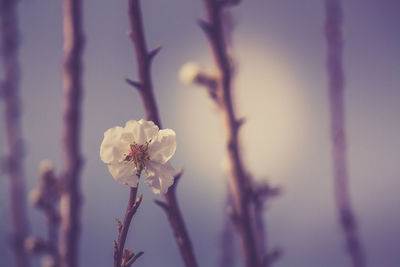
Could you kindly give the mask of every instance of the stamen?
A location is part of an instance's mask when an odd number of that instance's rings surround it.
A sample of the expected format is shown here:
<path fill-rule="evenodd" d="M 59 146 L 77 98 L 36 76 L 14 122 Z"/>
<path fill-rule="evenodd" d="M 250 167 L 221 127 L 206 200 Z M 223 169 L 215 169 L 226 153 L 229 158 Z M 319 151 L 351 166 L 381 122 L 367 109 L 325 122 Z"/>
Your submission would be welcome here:
<path fill-rule="evenodd" d="M 128 154 L 125 157 L 124 161 L 135 164 L 135 166 L 137 170 L 137 175 L 139 175 L 140 177 L 141 172 L 145 169 L 145 165 L 150 159 L 149 155 L 148 154 L 148 148 L 149 142 L 144 143 L 146 144 L 135 144 L 137 143 L 130 144 L 130 150 Z"/>

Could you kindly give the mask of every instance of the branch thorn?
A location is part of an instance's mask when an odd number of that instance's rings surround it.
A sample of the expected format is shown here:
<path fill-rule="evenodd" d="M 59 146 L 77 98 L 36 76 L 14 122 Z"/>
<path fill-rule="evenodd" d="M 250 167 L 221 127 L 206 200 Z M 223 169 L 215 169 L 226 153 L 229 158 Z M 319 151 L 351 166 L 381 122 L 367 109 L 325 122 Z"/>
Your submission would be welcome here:
<path fill-rule="evenodd" d="M 142 251 L 141 251 L 138 253 L 133 255 L 124 265 L 124 266 L 129 267 L 141 256 L 145 253 Z"/>
<path fill-rule="evenodd" d="M 207 36 L 210 36 L 212 32 L 212 26 L 207 22 L 201 19 L 199 19 L 198 22 L 199 27 L 204 31 Z"/>
<path fill-rule="evenodd" d="M 149 57 L 151 61 L 158 53 L 159 53 L 162 48 L 162 46 L 160 45 L 158 46 L 149 53 Z"/>
<path fill-rule="evenodd" d="M 178 171 L 174 176 L 174 186 L 180 181 L 182 174 L 183 176 L 183 170 L 184 172 L 183 168 L 179 169 Z"/>
<path fill-rule="evenodd" d="M 239 127 L 243 126 L 243 124 L 247 121 L 245 117 L 241 117 L 243 118 L 239 118 L 236 123 L 237 123 L 237 128 L 241 128 Z"/>
<path fill-rule="evenodd" d="M 282 249 L 278 248 L 274 248 L 271 252 L 267 253 L 262 261 L 262 265 L 260 266 L 272 266 L 281 256 L 283 252 L 282 253 Z"/>
<path fill-rule="evenodd" d="M 125 81 L 130 85 L 134 87 L 139 90 L 142 90 L 143 89 L 143 85 L 140 82 L 134 81 L 128 78 L 126 78 Z"/>
<path fill-rule="evenodd" d="M 168 204 L 163 201 L 156 199 L 154 199 L 154 203 L 159 206 L 166 211 L 168 211 L 169 207 Z"/>

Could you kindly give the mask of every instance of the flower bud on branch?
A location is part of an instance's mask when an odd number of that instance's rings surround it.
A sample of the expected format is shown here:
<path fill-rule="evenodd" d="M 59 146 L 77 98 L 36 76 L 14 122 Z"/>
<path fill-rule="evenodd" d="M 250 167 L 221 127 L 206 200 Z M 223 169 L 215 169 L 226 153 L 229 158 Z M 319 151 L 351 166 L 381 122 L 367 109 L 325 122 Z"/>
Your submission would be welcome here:
<path fill-rule="evenodd" d="M 205 88 L 208 92 L 210 98 L 218 102 L 218 100 L 216 92 L 217 88 L 217 78 L 212 75 L 211 73 L 207 73 L 200 70 L 200 68 L 198 64 L 194 62 L 186 62 L 181 68 L 179 74 L 179 78 L 182 83 L 187 84 L 195 84 Z"/>

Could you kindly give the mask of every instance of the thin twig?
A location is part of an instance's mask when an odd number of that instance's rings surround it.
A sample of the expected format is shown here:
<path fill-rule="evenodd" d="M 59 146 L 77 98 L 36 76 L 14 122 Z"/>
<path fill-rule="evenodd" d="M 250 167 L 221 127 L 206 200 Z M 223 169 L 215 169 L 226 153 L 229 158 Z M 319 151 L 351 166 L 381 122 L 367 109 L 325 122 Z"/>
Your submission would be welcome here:
<path fill-rule="evenodd" d="M 344 79 L 342 63 L 342 31 L 341 27 L 342 21 L 342 12 L 340 4 L 340 0 L 325 0 L 326 19 L 325 24 L 325 31 L 327 47 L 327 68 L 329 79 L 329 99 L 330 105 L 331 127 L 333 168 L 335 199 L 340 221 L 346 240 L 347 250 L 351 258 L 352 266 L 357 267 L 364 267 L 366 264 L 362 245 L 359 236 L 357 224 L 351 203 L 348 185 L 349 178 L 348 171 L 346 139 L 345 128 L 345 116 L 343 96 L 344 92 Z"/>
<path fill-rule="evenodd" d="M 9 193 L 10 191 L 9 208 L 11 223 L 12 250 L 14 266 L 19 267 L 25 267 L 30 265 L 29 259 L 24 250 L 24 241 L 28 233 L 28 225 L 26 211 L 26 202 L 25 185 L 23 169 L 23 164 L 24 157 L 20 117 L 21 112 L 19 92 L 20 69 L 18 57 L 19 39 L 19 34 L 17 16 L 17 0 L 0 0 L 0 7 L 1 52 L 4 75 L 4 81 L 2 81 L 2 96 L 5 102 L 5 128 L 4 126 L 7 152 L 5 165 L 8 176 Z"/>
<path fill-rule="evenodd" d="M 139 0 L 128 0 L 129 17 L 130 21 L 131 31 L 130 35 L 135 49 L 139 75 L 139 84 L 141 84 L 141 90 L 139 90 L 142 99 L 147 119 L 152 121 L 161 128 L 162 128 L 157 106 L 153 92 L 153 88 L 151 80 L 151 63 L 154 58 L 155 53 L 149 52 L 146 45 L 143 27 L 142 18 Z M 174 185 L 169 188 L 168 193 L 164 195 L 164 207 L 169 207 L 164 209 L 166 212 L 175 236 L 182 257 L 184 262 L 187 267 L 197 267 L 198 265 L 193 250 L 191 241 L 185 225 L 184 220 L 180 211 L 176 197 L 176 186 L 179 178 L 177 176 L 175 179 Z M 157 47 L 154 51 L 158 51 Z"/>
<path fill-rule="evenodd" d="M 228 35 L 230 29 L 224 29 L 223 15 L 224 7 L 231 3 L 227 1 L 213 0 L 204 0 L 207 17 L 207 21 L 201 21 L 200 25 L 208 38 L 218 71 L 218 84 L 216 94 L 218 98 L 218 103 L 222 114 L 226 131 L 226 146 L 231 169 L 230 180 L 230 189 L 232 193 L 235 221 L 234 221 L 241 243 L 241 247 L 244 258 L 245 266 L 250 267 L 257 267 L 261 265 L 261 256 L 258 252 L 257 240 L 255 236 L 254 211 L 254 198 L 252 197 L 253 187 L 251 179 L 247 172 L 242 160 L 238 135 L 240 127 L 244 122 L 236 117 L 232 96 L 232 81 L 234 73 L 232 59 L 228 53 L 229 49 L 228 42 L 230 38 Z"/>
<path fill-rule="evenodd" d="M 82 26 L 82 0 L 63 0 L 63 19 L 64 41 L 63 82 L 64 95 L 63 112 L 63 139 L 62 148 L 63 154 L 63 165 L 61 203 L 60 207 L 61 219 L 60 251 L 62 267 L 74 267 L 78 266 L 78 259 L 80 228 L 81 201 L 80 182 L 80 175 L 82 164 L 82 160 L 80 148 L 80 131 L 82 94 L 83 90 L 82 85 L 82 57 L 84 42 Z"/>
<path fill-rule="evenodd" d="M 130 195 L 125 215 L 124 220 L 122 224 L 118 221 L 119 234 L 117 243 L 114 253 L 114 267 L 121 267 L 121 265 L 124 249 L 125 243 L 127 236 L 128 232 L 132 219 L 140 205 L 142 200 L 142 195 L 136 198 L 138 188 L 130 187 Z"/>

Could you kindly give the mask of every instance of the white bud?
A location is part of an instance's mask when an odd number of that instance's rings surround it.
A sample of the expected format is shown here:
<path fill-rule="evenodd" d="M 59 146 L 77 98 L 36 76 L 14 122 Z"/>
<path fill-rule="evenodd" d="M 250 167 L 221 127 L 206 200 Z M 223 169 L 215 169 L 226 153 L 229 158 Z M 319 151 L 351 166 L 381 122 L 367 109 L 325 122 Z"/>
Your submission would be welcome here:
<path fill-rule="evenodd" d="M 28 198 L 31 203 L 35 205 L 39 202 L 42 196 L 42 194 L 40 190 L 36 188 L 34 188 L 29 194 Z"/>
<path fill-rule="evenodd" d="M 199 65 L 195 62 L 188 62 L 183 65 L 182 66 L 179 72 L 179 78 L 181 82 L 185 84 L 192 84 L 198 74 L 200 73 L 200 69 Z"/>
<path fill-rule="evenodd" d="M 49 172 L 53 170 L 53 163 L 49 160 L 42 160 L 40 163 L 39 168 L 39 172 L 41 173 L 45 173 Z"/>

